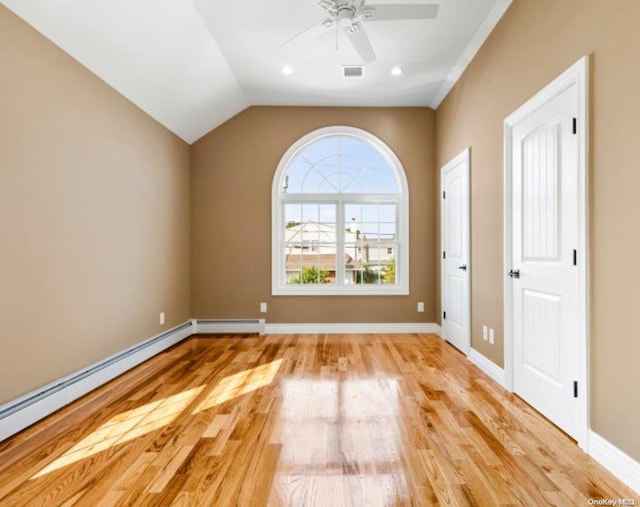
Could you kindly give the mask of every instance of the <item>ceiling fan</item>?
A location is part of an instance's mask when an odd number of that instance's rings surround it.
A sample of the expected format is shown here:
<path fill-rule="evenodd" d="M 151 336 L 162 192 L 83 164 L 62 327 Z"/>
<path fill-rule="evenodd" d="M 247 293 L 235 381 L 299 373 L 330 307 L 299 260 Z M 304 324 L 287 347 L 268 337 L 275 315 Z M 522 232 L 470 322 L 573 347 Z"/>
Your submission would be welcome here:
<path fill-rule="evenodd" d="M 297 39 L 302 36 L 313 36 L 327 31 L 334 28 L 337 30 L 341 28 L 362 59 L 364 63 L 369 63 L 377 58 L 374 50 L 363 26 L 363 22 L 384 21 L 394 21 L 428 19 L 433 19 L 437 17 L 439 9 L 439 4 L 378 4 L 366 5 L 364 0 L 319 0 L 318 5 L 328 13 L 326 18 L 288 40 L 283 45 Z"/>

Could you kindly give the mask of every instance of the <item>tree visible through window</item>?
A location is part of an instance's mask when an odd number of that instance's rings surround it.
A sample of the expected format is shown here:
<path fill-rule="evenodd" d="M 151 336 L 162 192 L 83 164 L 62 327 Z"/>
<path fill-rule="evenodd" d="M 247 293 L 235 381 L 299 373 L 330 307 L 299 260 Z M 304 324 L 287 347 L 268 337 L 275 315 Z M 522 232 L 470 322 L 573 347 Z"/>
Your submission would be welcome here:
<path fill-rule="evenodd" d="M 367 132 L 347 127 L 335 127 L 315 132 L 296 143 L 283 158 L 274 181 L 273 293 L 341 294 L 348 293 L 408 293 L 408 243 L 405 235 L 408 228 L 408 200 L 405 175 L 398 159 L 384 143 Z"/>

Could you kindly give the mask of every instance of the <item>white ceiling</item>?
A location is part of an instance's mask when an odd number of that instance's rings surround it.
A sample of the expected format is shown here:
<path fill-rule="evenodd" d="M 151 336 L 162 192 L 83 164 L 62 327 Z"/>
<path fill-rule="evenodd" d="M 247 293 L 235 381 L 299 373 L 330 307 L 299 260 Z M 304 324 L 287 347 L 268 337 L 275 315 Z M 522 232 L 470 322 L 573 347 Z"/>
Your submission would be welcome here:
<path fill-rule="evenodd" d="M 138 106 L 190 144 L 249 105 L 418 106 L 438 106 L 513 0 L 371 0 L 367 3 L 440 3 L 439 15 L 436 20 L 367 22 L 365 27 L 378 58 L 366 66 L 364 79 L 342 79 L 342 66 L 361 63 L 344 35 L 339 34 L 337 51 L 335 30 L 311 38 L 301 38 L 287 45 L 281 44 L 326 16 L 315 0 L 74 0 L 0 0 L 5 5 Z M 405 73 L 397 78 L 389 72 L 393 66 L 401 66 Z M 290 65 L 295 71 L 287 77 L 280 72 L 284 65 Z"/>

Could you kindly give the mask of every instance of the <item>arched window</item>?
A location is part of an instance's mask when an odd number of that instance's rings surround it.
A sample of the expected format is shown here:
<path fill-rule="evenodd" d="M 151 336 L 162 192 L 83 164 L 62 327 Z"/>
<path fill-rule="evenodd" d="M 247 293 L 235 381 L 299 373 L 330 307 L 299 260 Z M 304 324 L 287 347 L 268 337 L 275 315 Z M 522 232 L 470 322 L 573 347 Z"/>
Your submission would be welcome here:
<path fill-rule="evenodd" d="M 365 295 L 392 294 L 404 295 L 409 294 L 408 187 L 404 170 L 398 158 L 386 144 L 368 132 L 350 127 L 329 127 L 312 132 L 295 143 L 282 158 L 274 177 L 272 193 L 272 289 L 273 295 Z"/>

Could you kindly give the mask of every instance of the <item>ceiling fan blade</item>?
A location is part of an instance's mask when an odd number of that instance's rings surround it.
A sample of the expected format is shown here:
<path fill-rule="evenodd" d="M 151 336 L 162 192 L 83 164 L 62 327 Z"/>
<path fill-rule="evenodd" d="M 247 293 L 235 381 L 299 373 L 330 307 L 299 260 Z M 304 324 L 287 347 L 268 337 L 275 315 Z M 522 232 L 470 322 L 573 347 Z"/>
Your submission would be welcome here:
<path fill-rule="evenodd" d="M 360 56 L 364 64 L 376 60 L 376 55 L 368 37 L 361 23 L 354 23 L 350 26 L 345 28 L 345 33 Z"/>
<path fill-rule="evenodd" d="M 336 0 L 319 0 L 318 5 L 325 10 L 329 12 L 335 12 L 337 11 L 337 7 Z"/>
<path fill-rule="evenodd" d="M 328 18 L 321 21 L 315 23 L 309 27 L 295 35 L 281 44 L 281 46 L 285 46 L 294 41 L 301 40 L 306 40 L 311 39 L 317 36 L 327 32 L 333 28 L 334 28 L 336 23 L 333 19 Z"/>
<path fill-rule="evenodd" d="M 365 5 L 363 12 L 363 20 L 368 21 L 407 20 L 426 19 L 433 19 L 437 17 L 439 10 L 439 4 L 381 4 L 379 5 Z"/>

